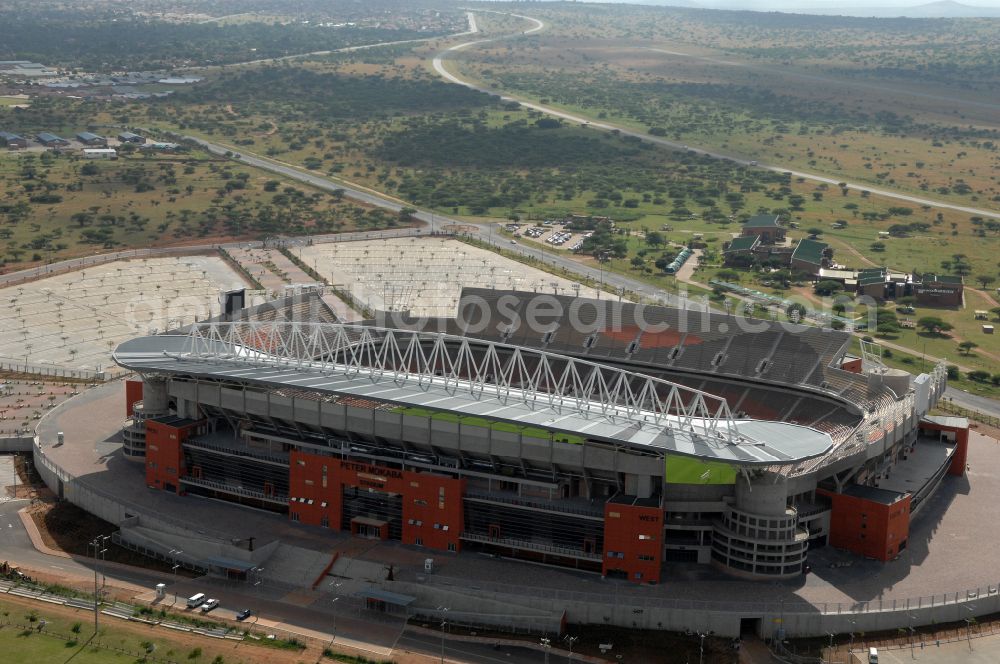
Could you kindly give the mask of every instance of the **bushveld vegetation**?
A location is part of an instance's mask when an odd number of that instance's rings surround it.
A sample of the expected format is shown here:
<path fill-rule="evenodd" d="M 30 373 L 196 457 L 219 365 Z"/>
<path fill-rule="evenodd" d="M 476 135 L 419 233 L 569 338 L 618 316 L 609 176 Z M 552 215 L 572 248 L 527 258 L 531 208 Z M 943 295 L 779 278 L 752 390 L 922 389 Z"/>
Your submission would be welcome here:
<path fill-rule="evenodd" d="M 430 7 L 421 1 L 404 6 L 378 1 L 361 4 L 337 0 L 327 3 L 307 2 L 284 6 L 273 3 L 186 3 L 171 10 L 168 4 L 149 2 L 95 4 L 88 6 L 68 6 L 64 3 L 12 1 L 0 10 L 4 25 L 4 39 L 0 41 L 0 60 L 31 59 L 77 71 L 157 70 L 196 65 L 214 65 L 280 57 L 314 51 L 337 49 L 365 44 L 432 37 L 460 31 L 468 25 L 463 12 Z M 210 18 L 236 12 L 248 17 L 255 9 L 260 15 L 241 21 L 215 21 Z M 392 13 L 393 21 L 385 21 L 387 8 Z"/>

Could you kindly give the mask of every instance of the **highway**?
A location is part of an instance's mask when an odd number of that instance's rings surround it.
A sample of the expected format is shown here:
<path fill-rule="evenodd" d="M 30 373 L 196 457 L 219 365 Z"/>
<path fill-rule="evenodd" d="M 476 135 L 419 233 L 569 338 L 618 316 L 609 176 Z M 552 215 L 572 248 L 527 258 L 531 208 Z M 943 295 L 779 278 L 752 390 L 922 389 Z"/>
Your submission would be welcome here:
<path fill-rule="evenodd" d="M 506 252 L 532 258 L 564 272 L 587 278 L 615 289 L 624 289 L 638 294 L 649 301 L 676 303 L 676 296 L 637 279 L 605 271 L 600 268 L 583 264 L 571 258 L 519 243 L 515 244 L 508 238 L 496 232 L 496 224 L 462 220 L 426 210 L 418 210 L 412 217 L 428 224 L 433 230 L 449 224 L 463 225 L 474 229 L 477 239 L 501 248 Z M 193 142 L 216 155 L 239 154 L 239 160 L 249 165 L 278 174 L 326 191 L 342 191 L 346 197 L 374 206 L 397 212 L 403 208 L 413 206 L 405 201 L 358 185 L 317 174 L 274 159 L 240 150 L 236 147 L 208 141 L 195 137 L 185 136 L 184 140 Z M 310 238 L 288 239 L 288 244 L 305 244 Z M 369 232 L 368 237 L 377 235 Z"/>
<path fill-rule="evenodd" d="M 469 25 L 468 30 L 462 32 L 417 39 L 401 40 L 358 45 L 339 49 L 315 51 L 284 56 L 251 60 L 221 65 L 208 65 L 183 68 L 182 72 L 189 73 L 211 71 L 244 66 L 288 61 L 310 57 L 352 52 L 370 49 L 379 47 L 428 42 L 440 39 L 446 39 L 465 36 L 477 33 L 478 29 L 473 12 L 466 12 Z M 219 17 L 210 21 L 217 21 L 227 17 Z M 239 14 L 231 16 L 240 16 L 245 14 Z"/>

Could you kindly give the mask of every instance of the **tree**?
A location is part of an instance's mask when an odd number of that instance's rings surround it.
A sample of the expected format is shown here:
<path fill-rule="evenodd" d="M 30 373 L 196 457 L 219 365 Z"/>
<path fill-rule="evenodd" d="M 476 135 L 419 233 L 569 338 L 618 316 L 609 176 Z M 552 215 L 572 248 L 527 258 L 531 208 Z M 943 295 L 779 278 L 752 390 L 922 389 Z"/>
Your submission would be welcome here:
<path fill-rule="evenodd" d="M 881 241 L 877 241 L 870 244 L 870 249 L 874 252 L 884 252 L 886 248 L 886 244 Z"/>
<path fill-rule="evenodd" d="M 720 280 L 728 282 L 740 282 L 740 273 L 734 270 L 728 269 L 723 269 L 718 272 L 717 276 Z"/>
<path fill-rule="evenodd" d="M 840 282 L 833 280 L 824 280 L 816 283 L 814 288 L 815 294 L 827 296 L 832 295 L 841 290 L 843 286 Z"/>
<path fill-rule="evenodd" d="M 940 317 L 928 316 L 918 319 L 917 326 L 923 329 L 929 334 L 934 335 L 938 335 L 953 329 L 953 325 L 942 320 Z"/>
<path fill-rule="evenodd" d="M 645 238 L 645 242 L 650 246 L 655 248 L 663 245 L 665 241 L 664 237 L 661 232 L 655 231 L 651 231 L 646 234 Z"/>
<path fill-rule="evenodd" d="M 997 319 L 1000 320 L 1000 307 L 995 307 L 990 310 Z"/>
<path fill-rule="evenodd" d="M 967 377 L 971 380 L 975 382 L 985 382 L 991 379 L 991 375 L 989 372 L 982 370 L 974 370 L 967 373 Z"/>
<path fill-rule="evenodd" d="M 974 342 L 966 340 L 958 344 L 958 348 L 960 352 L 968 356 L 974 348 L 979 346 Z"/>
<path fill-rule="evenodd" d="M 807 230 L 811 238 L 816 238 L 824 233 L 824 229 L 818 227 L 812 227 Z"/>
<path fill-rule="evenodd" d="M 978 275 L 975 280 L 980 283 L 983 289 L 987 288 L 996 281 L 996 277 L 992 275 L 987 275 Z"/>
<path fill-rule="evenodd" d="M 960 380 L 960 370 L 958 366 L 954 365 L 948 365 L 946 369 L 947 371 L 947 378 L 950 380 Z"/>
<path fill-rule="evenodd" d="M 807 309 L 803 304 L 792 302 L 786 309 L 786 314 L 790 321 L 795 322 L 801 321 L 807 315 Z"/>

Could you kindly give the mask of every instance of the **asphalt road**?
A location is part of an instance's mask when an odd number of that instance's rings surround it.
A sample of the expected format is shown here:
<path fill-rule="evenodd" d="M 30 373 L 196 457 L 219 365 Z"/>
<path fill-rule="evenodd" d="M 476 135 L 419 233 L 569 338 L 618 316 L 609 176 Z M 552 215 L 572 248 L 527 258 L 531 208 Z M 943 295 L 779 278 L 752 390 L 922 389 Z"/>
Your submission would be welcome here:
<path fill-rule="evenodd" d="M 996 400 L 976 395 L 951 387 L 947 387 L 944 394 L 949 399 L 959 406 L 972 410 L 978 411 L 994 417 L 1000 418 L 1000 403 Z"/>
<path fill-rule="evenodd" d="M 444 659 L 448 662 L 460 662 L 474 664 L 492 664 L 503 663 L 532 664 L 549 662 L 544 653 L 528 648 L 521 648 L 464 642 L 450 642 L 446 640 L 444 644 Z M 421 632 L 405 631 L 397 642 L 397 648 L 434 656 L 440 656 L 442 643 L 439 637 Z M 561 657 L 554 653 L 550 656 L 553 662 L 561 661 Z"/>
<path fill-rule="evenodd" d="M 0 503 L 0 560 L 5 560 L 37 571 L 60 575 L 67 575 L 87 577 L 93 574 L 94 568 L 92 564 L 75 559 L 48 555 L 35 549 L 17 513 L 29 501 L 23 500 L 11 500 Z M 145 573 L 137 568 L 126 571 L 117 567 L 99 567 L 102 574 L 108 578 L 142 586 L 152 589 L 158 583 L 166 579 L 166 575 L 154 572 Z"/>
<path fill-rule="evenodd" d="M 445 35 L 407 40 L 400 40 L 360 45 L 338 49 L 315 51 L 271 58 L 258 59 L 221 65 L 211 65 L 188 67 L 181 70 L 186 73 L 192 73 L 269 63 L 287 61 L 316 56 L 321 56 L 339 53 L 346 53 L 370 49 L 385 46 L 420 43 L 443 39 L 455 38 L 477 33 L 478 29 L 473 12 L 466 12 L 470 27 L 466 31 Z M 228 17 L 219 17 L 211 21 L 217 21 Z M 243 14 L 232 15 L 238 16 Z"/>

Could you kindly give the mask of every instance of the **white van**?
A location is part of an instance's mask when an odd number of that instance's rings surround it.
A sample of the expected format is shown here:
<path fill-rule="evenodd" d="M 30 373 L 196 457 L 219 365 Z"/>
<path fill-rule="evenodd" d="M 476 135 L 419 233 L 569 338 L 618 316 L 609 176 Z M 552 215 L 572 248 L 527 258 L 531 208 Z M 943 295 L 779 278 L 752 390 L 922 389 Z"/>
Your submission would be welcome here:
<path fill-rule="evenodd" d="M 868 654 L 868 664 L 878 664 L 878 655 L 877 648 L 870 646 Z"/>
<path fill-rule="evenodd" d="M 187 599 L 187 604 L 188 608 L 195 608 L 201 605 L 205 602 L 206 596 L 204 593 L 198 593 Z"/>

